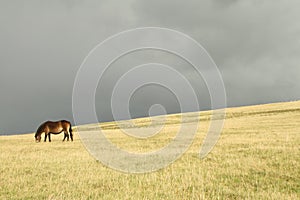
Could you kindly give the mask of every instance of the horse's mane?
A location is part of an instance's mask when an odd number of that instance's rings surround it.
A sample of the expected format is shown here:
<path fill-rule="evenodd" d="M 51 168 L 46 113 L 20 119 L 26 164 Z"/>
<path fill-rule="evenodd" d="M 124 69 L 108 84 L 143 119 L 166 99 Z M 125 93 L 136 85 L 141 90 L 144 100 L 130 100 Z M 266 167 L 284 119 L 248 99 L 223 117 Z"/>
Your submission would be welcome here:
<path fill-rule="evenodd" d="M 36 132 L 35 136 L 36 136 L 41 133 L 42 133 L 45 127 L 45 124 L 48 122 L 44 122 L 44 123 L 40 125 Z"/>

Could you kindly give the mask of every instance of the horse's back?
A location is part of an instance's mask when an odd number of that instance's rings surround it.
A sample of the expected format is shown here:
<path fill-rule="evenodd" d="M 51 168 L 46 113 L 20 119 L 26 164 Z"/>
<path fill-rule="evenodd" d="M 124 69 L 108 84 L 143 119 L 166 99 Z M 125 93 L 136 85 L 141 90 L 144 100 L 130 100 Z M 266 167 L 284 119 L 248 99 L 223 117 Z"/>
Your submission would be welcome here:
<path fill-rule="evenodd" d="M 66 120 L 60 120 L 60 122 L 70 124 L 70 122 Z"/>
<path fill-rule="evenodd" d="M 66 130 L 70 128 L 71 128 L 71 123 L 69 121 L 65 120 L 62 120 L 58 121 L 46 121 L 44 124 L 44 126 L 48 128 L 49 130 L 62 129 L 66 129 Z"/>
<path fill-rule="evenodd" d="M 69 121 L 65 120 L 62 120 L 60 121 L 63 126 L 67 126 L 71 127 L 71 123 Z"/>
<path fill-rule="evenodd" d="M 46 124 L 58 124 L 60 123 L 65 124 L 71 124 L 69 121 L 65 120 L 61 120 L 57 121 L 47 121 L 43 123 Z"/>

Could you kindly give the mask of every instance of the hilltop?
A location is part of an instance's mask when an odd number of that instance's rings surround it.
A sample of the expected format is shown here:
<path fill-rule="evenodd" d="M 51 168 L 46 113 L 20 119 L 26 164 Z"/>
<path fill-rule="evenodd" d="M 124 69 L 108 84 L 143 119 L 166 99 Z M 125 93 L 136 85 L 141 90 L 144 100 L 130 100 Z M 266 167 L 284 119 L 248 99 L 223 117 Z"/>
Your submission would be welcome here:
<path fill-rule="evenodd" d="M 181 124 L 180 119 L 183 114 L 187 120 L 182 123 L 190 124 L 197 123 L 200 117 L 200 124 L 194 140 L 187 152 L 179 159 L 164 169 L 152 173 L 142 174 L 127 174 L 113 170 L 96 161 L 86 150 L 75 130 L 74 142 L 61 142 L 63 134 L 52 136 L 52 143 L 35 143 L 33 134 L 6 136 L 0 136 L 0 199 L 7 199 L 164 199 L 300 199 L 300 101 L 290 102 L 232 108 L 226 108 L 226 118 L 223 130 L 216 146 L 204 159 L 199 159 L 199 151 L 208 129 L 211 118 L 211 111 L 197 112 L 137 119 L 120 122 L 122 129 L 135 129 L 142 132 L 157 126 L 163 126 L 159 133 L 146 139 L 134 138 L 123 133 L 118 127 L 116 122 L 109 122 L 100 124 L 108 139 L 120 148 L 135 152 L 149 152 L 163 147 L 171 141 Z M 76 128 L 86 131 L 95 131 L 99 124 L 90 124 Z M 158 124 L 163 116 L 166 120 L 164 124 Z"/>

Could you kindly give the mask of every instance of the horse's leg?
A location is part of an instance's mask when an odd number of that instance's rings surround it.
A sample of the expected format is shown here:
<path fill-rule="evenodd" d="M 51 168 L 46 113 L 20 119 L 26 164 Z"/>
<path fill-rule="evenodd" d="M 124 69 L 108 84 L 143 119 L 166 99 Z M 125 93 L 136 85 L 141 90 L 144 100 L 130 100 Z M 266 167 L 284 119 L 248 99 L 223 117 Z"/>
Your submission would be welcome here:
<path fill-rule="evenodd" d="M 47 137 L 47 133 L 45 131 L 45 135 L 44 142 L 46 142 Z"/>
<path fill-rule="evenodd" d="M 69 130 L 71 141 L 73 141 L 73 135 L 71 127 Z"/>
<path fill-rule="evenodd" d="M 71 128 L 67 129 L 63 132 L 65 132 L 67 136 L 67 140 L 69 141 L 69 135 L 71 139 L 72 142 L 73 140 L 73 136 Z"/>
<path fill-rule="evenodd" d="M 71 141 L 73 141 L 73 135 L 71 131 L 70 134 Z"/>
<path fill-rule="evenodd" d="M 49 142 L 51 142 L 51 136 L 50 138 L 51 133 L 49 133 L 48 136 Z"/>
<path fill-rule="evenodd" d="M 64 137 L 63 142 L 64 142 L 66 137 L 66 133 L 64 131 Z"/>
<path fill-rule="evenodd" d="M 65 134 L 67 138 L 67 141 L 69 141 L 69 136 L 68 131 L 65 131 Z"/>

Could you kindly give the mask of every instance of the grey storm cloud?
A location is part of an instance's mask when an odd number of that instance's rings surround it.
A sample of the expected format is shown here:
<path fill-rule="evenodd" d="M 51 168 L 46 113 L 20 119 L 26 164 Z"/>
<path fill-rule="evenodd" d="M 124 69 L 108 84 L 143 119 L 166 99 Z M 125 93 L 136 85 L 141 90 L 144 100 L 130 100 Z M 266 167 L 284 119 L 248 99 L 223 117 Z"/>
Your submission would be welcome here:
<path fill-rule="evenodd" d="M 288 1 L 224 0 L 185 1 L 173 0 L 160 1 L 156 0 L 150 1 L 127 0 L 123 1 L 44 1 L 31 0 L 24 2 L 2 0 L 0 4 L 0 87 L 1 94 L 0 103 L 1 108 L 0 117 L 0 134 L 7 134 L 33 132 L 42 121 L 59 119 L 64 118 L 72 121 L 72 92 L 74 80 L 80 65 L 91 49 L 111 35 L 131 28 L 150 26 L 170 28 L 180 31 L 190 36 L 200 43 L 207 50 L 218 66 L 223 77 L 227 94 L 228 106 L 234 106 L 283 101 L 300 100 L 300 68 L 299 64 L 300 46 L 299 1 L 293 0 Z M 143 51 L 134 53 L 114 63 L 98 87 L 98 91 L 96 95 L 96 106 L 98 110 L 98 116 L 101 121 L 113 120 L 110 109 L 110 99 L 111 91 L 115 83 L 121 75 L 133 66 L 149 62 L 166 63 L 178 70 L 189 79 L 197 94 L 202 109 L 210 109 L 210 103 L 209 94 L 202 78 L 192 70 L 189 64 L 165 52 L 151 51 Z M 164 105 L 168 113 L 179 112 L 178 104 L 170 92 L 154 86 L 148 86 L 137 91 L 130 105 L 130 110 L 133 117 L 146 116 L 151 105 L 158 103 Z"/>

